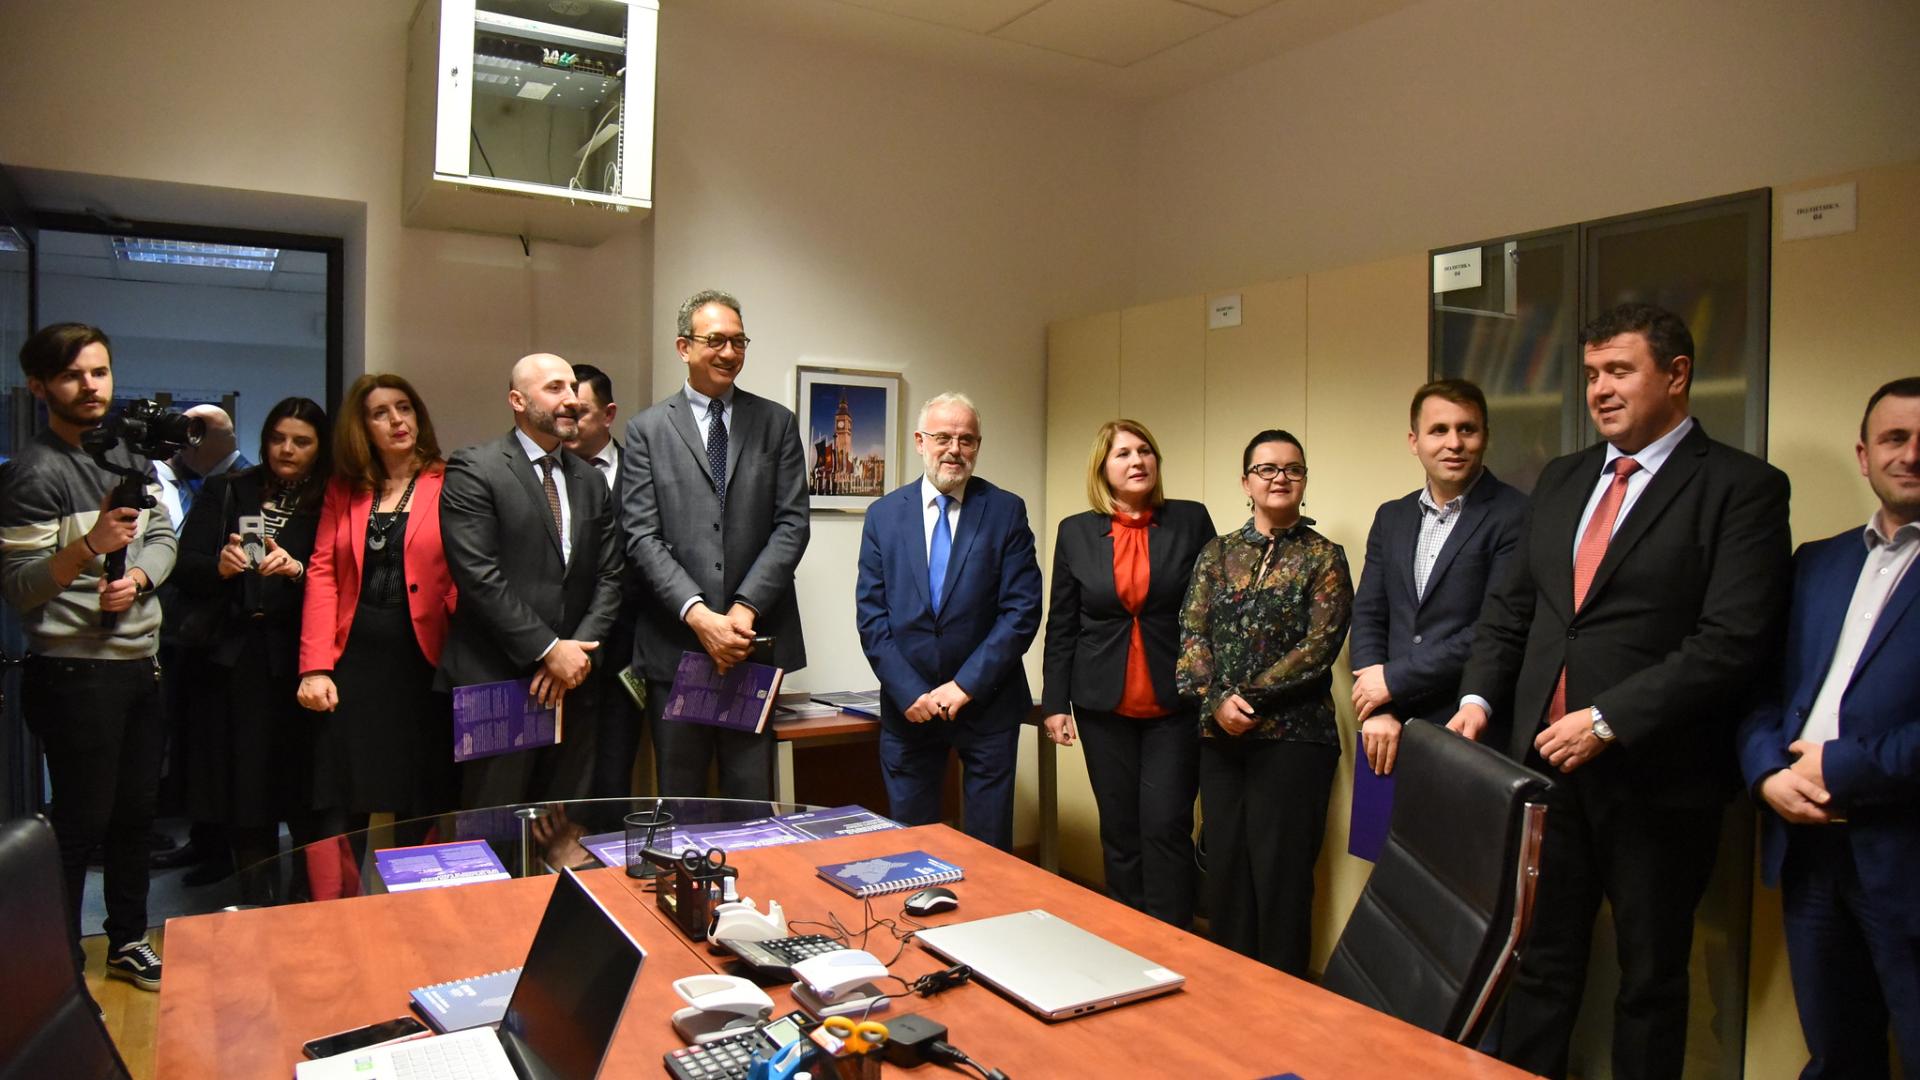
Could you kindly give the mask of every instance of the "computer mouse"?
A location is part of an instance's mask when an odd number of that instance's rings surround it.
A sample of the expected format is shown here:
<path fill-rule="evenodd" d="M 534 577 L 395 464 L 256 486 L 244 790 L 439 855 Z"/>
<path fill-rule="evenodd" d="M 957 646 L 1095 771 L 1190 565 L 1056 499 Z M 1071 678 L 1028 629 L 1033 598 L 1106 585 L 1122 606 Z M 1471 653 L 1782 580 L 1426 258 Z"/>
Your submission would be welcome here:
<path fill-rule="evenodd" d="M 923 890 L 907 898 L 904 903 L 904 909 L 907 914 L 914 916 L 924 916 L 952 910 L 958 907 L 958 900 L 956 894 L 948 888 L 935 886 Z"/>

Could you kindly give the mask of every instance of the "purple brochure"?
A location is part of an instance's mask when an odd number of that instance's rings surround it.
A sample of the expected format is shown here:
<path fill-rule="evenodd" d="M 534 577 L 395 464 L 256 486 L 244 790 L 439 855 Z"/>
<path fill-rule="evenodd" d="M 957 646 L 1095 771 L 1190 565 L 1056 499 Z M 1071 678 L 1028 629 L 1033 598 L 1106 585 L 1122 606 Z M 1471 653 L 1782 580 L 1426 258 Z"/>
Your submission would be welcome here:
<path fill-rule="evenodd" d="M 452 691 L 454 760 L 459 762 L 557 744 L 562 741 L 563 702 L 549 708 L 543 707 L 530 695 L 531 678 L 456 687 Z"/>
<path fill-rule="evenodd" d="M 509 874 L 485 840 L 474 839 L 458 842 L 376 850 L 375 854 L 377 871 L 388 893 L 507 879 Z"/>

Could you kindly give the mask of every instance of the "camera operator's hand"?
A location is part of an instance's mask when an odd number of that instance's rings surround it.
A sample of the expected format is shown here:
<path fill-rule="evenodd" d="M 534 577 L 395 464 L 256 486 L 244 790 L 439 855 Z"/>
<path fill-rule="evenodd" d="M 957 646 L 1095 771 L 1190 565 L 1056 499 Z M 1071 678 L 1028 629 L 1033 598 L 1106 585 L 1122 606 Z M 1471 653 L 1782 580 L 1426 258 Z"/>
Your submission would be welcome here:
<path fill-rule="evenodd" d="M 139 583 L 130 575 L 109 582 L 103 578 L 98 583 L 100 610 L 104 613 L 114 613 L 123 612 L 131 607 L 139 592 Z"/>
<path fill-rule="evenodd" d="M 325 712 L 334 711 L 339 702 L 337 689 L 329 674 L 322 672 L 303 675 L 297 693 L 297 699 L 300 705 L 312 711 Z"/>
<path fill-rule="evenodd" d="M 247 571 L 250 567 L 248 558 L 241 544 L 241 536 L 237 534 L 230 534 L 226 545 L 222 548 L 218 565 L 218 572 L 223 579 L 229 579 Z"/>
<path fill-rule="evenodd" d="M 113 492 L 110 488 L 102 497 L 97 521 L 84 537 L 87 546 L 96 555 L 104 555 L 126 548 L 137 533 L 140 510 L 133 508 L 124 507 L 118 508 L 111 507 Z"/>
<path fill-rule="evenodd" d="M 267 538 L 265 542 L 268 552 L 256 568 L 262 576 L 285 576 L 297 579 L 304 571 L 304 566 L 280 547 L 273 538 Z"/>

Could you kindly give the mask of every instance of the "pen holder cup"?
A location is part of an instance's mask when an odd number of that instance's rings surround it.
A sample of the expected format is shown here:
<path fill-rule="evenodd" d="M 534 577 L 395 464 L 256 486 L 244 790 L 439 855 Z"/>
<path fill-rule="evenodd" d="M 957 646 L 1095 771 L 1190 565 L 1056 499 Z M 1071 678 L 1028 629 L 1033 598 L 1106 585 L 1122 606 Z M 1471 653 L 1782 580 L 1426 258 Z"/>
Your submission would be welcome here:
<path fill-rule="evenodd" d="M 674 820 L 674 814 L 657 808 L 626 814 L 623 819 L 625 833 L 626 873 L 630 878 L 651 879 L 662 873 L 661 868 L 646 859 L 643 852 L 654 845 L 660 835 L 670 830 Z"/>

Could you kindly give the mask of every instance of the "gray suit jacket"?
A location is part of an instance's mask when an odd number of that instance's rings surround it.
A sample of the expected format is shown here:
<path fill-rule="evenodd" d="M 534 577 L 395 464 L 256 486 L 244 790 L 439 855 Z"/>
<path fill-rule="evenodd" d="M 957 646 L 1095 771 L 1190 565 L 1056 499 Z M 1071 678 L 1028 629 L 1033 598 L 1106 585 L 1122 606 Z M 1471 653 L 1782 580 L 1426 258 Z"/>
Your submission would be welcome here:
<path fill-rule="evenodd" d="M 794 413 L 779 404 L 736 388 L 729 436 L 727 497 L 724 509 L 715 493 L 700 428 L 682 387 L 632 418 L 626 428 L 618 492 L 627 553 L 654 601 L 642 607 L 636 632 L 634 664 L 648 679 L 671 680 L 683 651 L 702 651 L 696 636 L 678 617 L 688 597 L 699 596 L 720 613 L 738 599 L 757 611 L 756 632 L 775 637 L 775 662 L 789 673 L 805 666 L 806 658 L 793 578 L 811 533 L 804 453 Z"/>
<path fill-rule="evenodd" d="M 461 450 L 450 457 L 440 503 L 441 532 L 449 570 L 459 594 L 440 661 L 440 688 L 526 677 L 534 672 L 542 654 L 556 637 L 605 643 L 620 605 L 621 555 L 611 499 L 594 467 L 563 453 L 561 459 L 569 507 L 572 558 L 563 565 L 559 537 L 536 473 L 515 434 Z M 594 653 L 595 667 L 625 660 Z"/>

